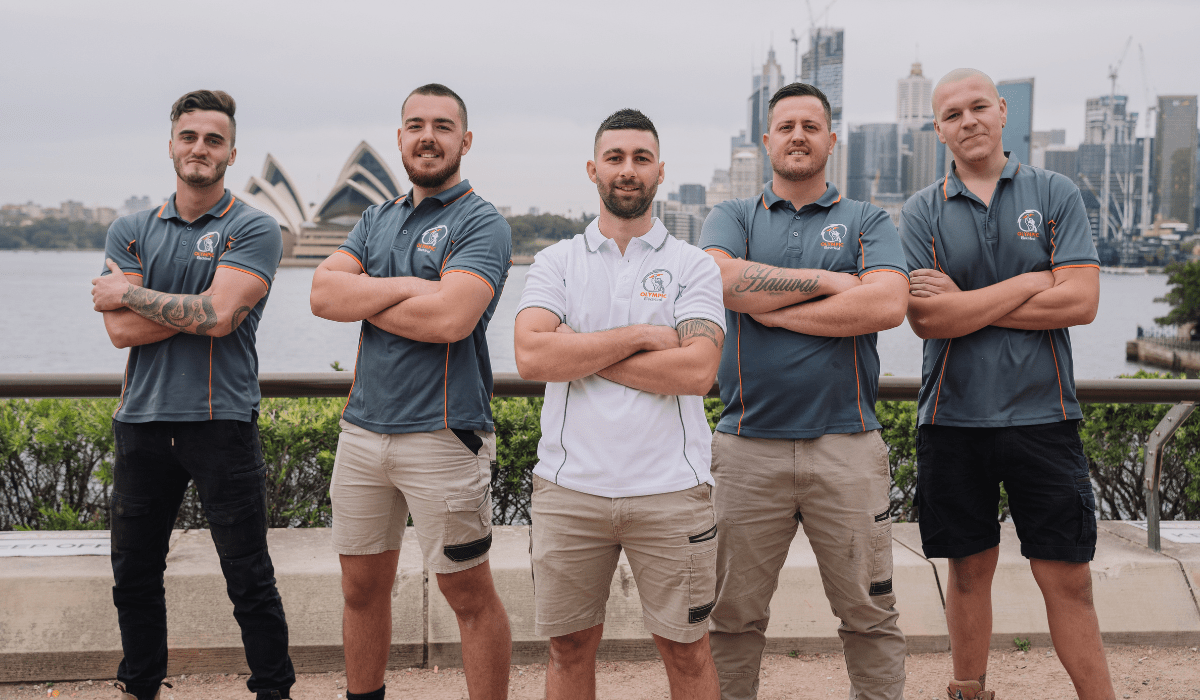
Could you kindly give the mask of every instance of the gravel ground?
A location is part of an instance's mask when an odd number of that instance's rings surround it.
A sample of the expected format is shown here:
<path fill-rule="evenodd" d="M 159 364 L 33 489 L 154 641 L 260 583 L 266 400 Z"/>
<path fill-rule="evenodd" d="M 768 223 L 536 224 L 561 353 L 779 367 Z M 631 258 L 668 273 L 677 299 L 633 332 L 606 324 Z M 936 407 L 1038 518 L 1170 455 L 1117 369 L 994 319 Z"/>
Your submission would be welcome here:
<path fill-rule="evenodd" d="M 1197 648 L 1124 646 L 1108 648 L 1108 658 L 1118 697 L 1160 700 L 1200 700 L 1200 652 Z M 1026 653 L 1014 649 L 992 652 L 989 665 L 989 685 L 1004 700 L 1076 698 L 1073 687 L 1052 649 L 1035 647 Z M 765 658 L 759 697 L 763 700 L 844 698 L 849 688 L 841 655 L 823 655 L 769 656 Z M 598 697 L 627 700 L 668 698 L 666 675 L 660 662 L 603 662 L 598 665 Z M 388 672 L 386 680 L 389 699 L 420 700 L 467 700 L 466 685 L 461 669 L 407 669 Z M 164 689 L 163 700 L 246 700 L 253 697 L 245 690 L 245 675 L 185 675 L 168 679 L 174 688 Z M 908 658 L 907 700 L 943 700 L 951 666 L 948 653 L 912 655 Z M 118 695 L 109 680 L 94 680 L 81 682 L 0 684 L 0 698 L 33 698 L 52 697 L 112 700 Z M 292 692 L 297 700 L 337 700 L 345 696 L 345 673 L 302 674 Z M 512 667 L 509 697 L 515 700 L 542 698 L 544 693 L 545 665 L 535 664 Z"/>

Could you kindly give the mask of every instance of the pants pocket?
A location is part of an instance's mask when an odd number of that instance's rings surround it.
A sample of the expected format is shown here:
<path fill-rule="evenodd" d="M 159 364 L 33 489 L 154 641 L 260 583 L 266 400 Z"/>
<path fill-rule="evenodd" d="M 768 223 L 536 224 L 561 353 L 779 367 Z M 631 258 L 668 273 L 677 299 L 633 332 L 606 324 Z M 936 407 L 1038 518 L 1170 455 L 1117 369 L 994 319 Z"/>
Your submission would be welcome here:
<path fill-rule="evenodd" d="M 267 527 L 266 516 L 265 493 L 232 504 L 204 505 L 204 512 L 210 526 L 212 538 L 218 554 L 223 559 L 235 559 L 255 553 L 265 548 Z"/>
<path fill-rule="evenodd" d="M 702 622 L 707 619 L 715 604 L 716 570 L 717 550 L 715 540 L 706 540 L 713 545 L 707 549 L 690 555 L 689 560 L 689 600 L 688 621 L 690 625 Z"/>
<path fill-rule="evenodd" d="M 1090 478 L 1081 478 L 1076 481 L 1076 487 L 1081 503 L 1081 516 L 1082 520 L 1078 544 L 1082 546 L 1094 546 L 1097 540 L 1096 505 Z"/>
<path fill-rule="evenodd" d="M 447 510 L 445 517 L 443 540 L 444 555 L 453 562 L 465 562 L 479 557 L 488 552 L 492 543 L 491 524 L 491 506 L 489 485 L 479 490 L 463 494 L 452 495 L 445 499 Z"/>
<path fill-rule="evenodd" d="M 892 524 L 886 510 L 876 516 L 872 528 L 872 537 L 871 541 L 873 560 L 871 570 L 869 595 L 873 596 L 891 595 L 893 591 L 892 582 L 893 563 L 892 542 Z"/>

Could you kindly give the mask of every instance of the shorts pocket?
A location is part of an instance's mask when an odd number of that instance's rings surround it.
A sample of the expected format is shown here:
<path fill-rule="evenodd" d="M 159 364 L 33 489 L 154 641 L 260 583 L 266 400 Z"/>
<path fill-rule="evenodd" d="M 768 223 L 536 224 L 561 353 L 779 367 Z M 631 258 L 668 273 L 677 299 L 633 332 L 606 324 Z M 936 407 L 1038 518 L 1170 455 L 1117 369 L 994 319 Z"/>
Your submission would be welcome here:
<path fill-rule="evenodd" d="M 453 562 L 465 562 L 479 557 L 488 552 L 492 543 L 491 524 L 491 507 L 489 485 L 479 490 L 463 494 L 452 495 L 445 499 L 447 509 L 443 537 L 443 548 L 445 556 Z"/>
<path fill-rule="evenodd" d="M 706 545 L 711 542 L 711 547 L 702 551 L 689 555 L 689 597 L 688 624 L 697 624 L 707 619 L 715 604 L 716 569 L 717 551 L 715 539 L 706 541 Z"/>
<path fill-rule="evenodd" d="M 1076 481 L 1076 488 L 1081 504 L 1081 525 L 1078 545 L 1090 547 L 1095 546 L 1097 539 L 1096 504 L 1090 478 L 1081 478 Z"/>
<path fill-rule="evenodd" d="M 870 596 L 892 594 L 893 555 L 892 550 L 892 524 L 887 510 L 875 515 L 875 521 L 872 526 L 872 536 L 871 543 L 873 556 L 870 579 Z"/>

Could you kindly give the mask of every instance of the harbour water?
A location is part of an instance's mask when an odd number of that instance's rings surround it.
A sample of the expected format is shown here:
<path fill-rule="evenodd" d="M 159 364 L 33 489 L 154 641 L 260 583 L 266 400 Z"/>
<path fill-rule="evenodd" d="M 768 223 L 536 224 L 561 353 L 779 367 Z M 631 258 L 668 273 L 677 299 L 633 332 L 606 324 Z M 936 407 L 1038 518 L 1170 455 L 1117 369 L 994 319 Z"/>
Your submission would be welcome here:
<path fill-rule="evenodd" d="M 56 373 L 121 372 L 128 352 L 114 348 L 108 340 L 100 315 L 91 309 L 90 280 L 100 272 L 104 255 L 95 251 L 0 251 L 0 372 L 52 372 Z M 261 372 L 323 371 L 335 362 L 350 370 L 353 366 L 359 330 L 358 324 L 334 323 L 310 315 L 308 298 L 313 270 L 301 268 L 280 268 L 257 336 Z M 1091 325 L 1071 329 L 1077 378 L 1102 379 L 1136 371 L 1141 366 L 1125 361 L 1124 343 L 1136 335 L 1137 326 L 1152 327 L 1154 318 L 1166 314 L 1168 306 L 1152 301 L 1167 291 L 1165 274 L 1129 275 L 1102 273 L 1099 315 Z M 528 267 L 513 267 L 487 334 L 495 372 L 515 372 L 512 338 L 513 321 Z M 905 323 L 880 334 L 878 343 L 882 372 L 897 376 L 920 376 L 922 344 Z"/>

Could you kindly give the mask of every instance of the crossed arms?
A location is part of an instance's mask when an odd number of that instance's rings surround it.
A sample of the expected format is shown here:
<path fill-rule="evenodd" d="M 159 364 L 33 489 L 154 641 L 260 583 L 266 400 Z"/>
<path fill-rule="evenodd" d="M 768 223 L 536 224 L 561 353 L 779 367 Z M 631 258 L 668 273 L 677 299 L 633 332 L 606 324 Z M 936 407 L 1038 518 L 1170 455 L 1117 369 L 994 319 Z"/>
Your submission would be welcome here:
<path fill-rule="evenodd" d="M 453 343 L 470 335 L 493 297 L 491 286 L 472 274 L 453 274 L 449 272 L 439 281 L 413 277 L 370 277 L 352 256 L 336 252 L 319 265 L 314 274 L 310 299 L 311 311 L 318 317 L 343 322 L 366 321 L 383 330 L 415 341 L 433 343 Z"/>
<path fill-rule="evenodd" d="M 514 336 L 516 362 L 519 374 L 526 379 L 551 382 L 567 382 L 595 374 L 608 380 L 638 390 L 665 395 L 706 395 L 712 388 L 719 364 L 724 335 L 717 323 L 704 319 L 689 319 L 679 322 L 676 328 L 645 324 L 640 324 L 587 333 L 576 333 L 554 313 L 542 308 L 531 307 L 523 310 L 516 317 Z"/>
<path fill-rule="evenodd" d="M 730 310 L 747 314 L 764 325 L 816 336 L 847 337 L 877 332 L 897 326 L 903 321 L 908 301 L 908 280 L 901 274 L 886 270 L 880 270 L 859 276 L 825 270 L 781 268 L 741 259 L 734 259 L 719 251 L 710 250 L 709 254 L 716 260 L 722 276 L 724 305 Z"/>
<path fill-rule="evenodd" d="M 103 313 L 106 330 L 115 348 L 127 348 L 161 341 L 180 333 L 220 337 L 233 333 L 267 291 L 266 285 L 256 277 L 231 268 L 218 268 L 210 288 L 198 295 L 168 294 L 144 288 L 141 275 L 123 273 L 113 260 L 106 260 L 110 273 L 92 280 L 94 309 Z"/>
<path fill-rule="evenodd" d="M 962 337 L 989 325 L 1013 329 L 1046 330 L 1091 323 L 1097 312 L 1099 300 L 1099 269 L 1091 266 L 1060 268 L 1056 270 L 1025 273 L 977 290 L 961 291 L 949 276 L 937 270 L 919 269 L 912 271 L 908 314 L 909 322 L 916 335 L 924 339 Z"/>

